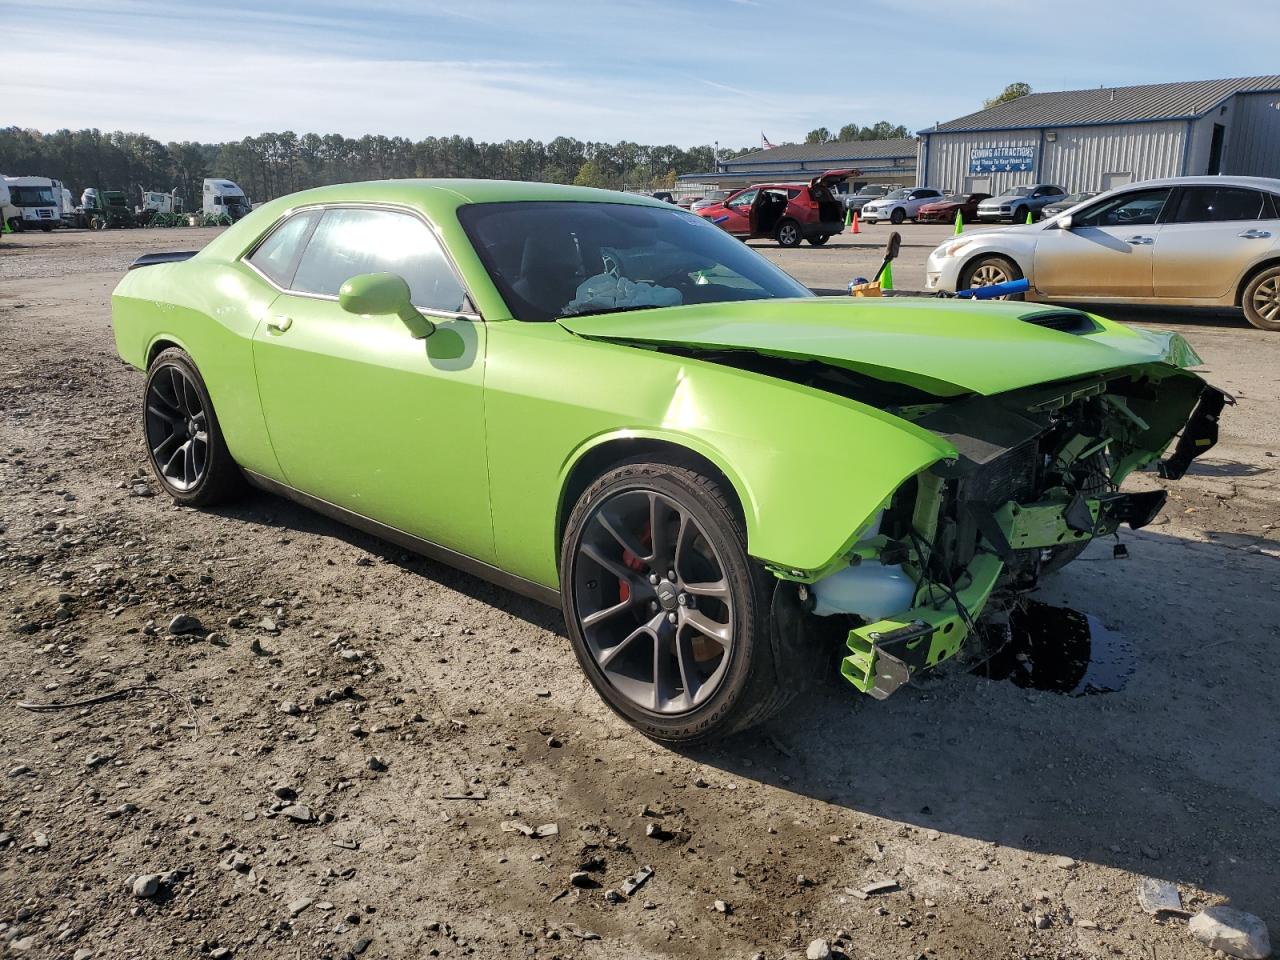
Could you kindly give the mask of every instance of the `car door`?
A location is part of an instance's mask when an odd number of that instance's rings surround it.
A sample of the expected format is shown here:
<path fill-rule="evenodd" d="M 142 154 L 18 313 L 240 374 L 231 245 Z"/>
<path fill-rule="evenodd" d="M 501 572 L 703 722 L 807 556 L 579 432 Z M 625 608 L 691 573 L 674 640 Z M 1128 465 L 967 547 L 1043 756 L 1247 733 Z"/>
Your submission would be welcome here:
<path fill-rule="evenodd" d="M 1037 291 L 1048 298 L 1150 298 L 1154 295 L 1153 252 L 1161 228 L 1160 221 L 1171 188 L 1161 187 L 1130 191 L 1095 204 L 1074 215 L 1070 229 L 1060 228 L 1060 218 L 1039 229 L 1033 261 L 1032 282 Z"/>
<path fill-rule="evenodd" d="M 723 221 L 716 217 L 717 224 L 728 233 L 737 236 L 749 236 L 751 232 L 751 212 L 759 191 L 752 188 L 738 193 L 727 200 L 724 205 L 725 212 Z"/>
<path fill-rule="evenodd" d="M 426 221 L 403 209 L 342 205 L 296 214 L 310 220 L 305 246 L 292 262 L 259 263 L 274 234 L 293 228 L 289 217 L 247 259 L 281 290 L 254 336 L 255 373 L 269 436 L 287 483 L 304 493 L 370 519 L 481 560 L 493 558 L 482 400 L 485 331 L 445 250 Z M 352 276 L 380 272 L 397 273 L 408 282 L 416 306 L 437 325 L 434 334 L 418 340 L 397 316 L 355 315 L 344 310 L 337 299 L 340 286 Z"/>
<path fill-rule="evenodd" d="M 1155 295 L 1160 298 L 1210 300 L 1233 297 L 1240 277 L 1254 263 L 1275 249 L 1280 238 L 1280 228 L 1274 196 L 1262 191 L 1229 185 L 1183 186 L 1174 200 L 1170 214 L 1161 230 L 1154 251 Z"/>

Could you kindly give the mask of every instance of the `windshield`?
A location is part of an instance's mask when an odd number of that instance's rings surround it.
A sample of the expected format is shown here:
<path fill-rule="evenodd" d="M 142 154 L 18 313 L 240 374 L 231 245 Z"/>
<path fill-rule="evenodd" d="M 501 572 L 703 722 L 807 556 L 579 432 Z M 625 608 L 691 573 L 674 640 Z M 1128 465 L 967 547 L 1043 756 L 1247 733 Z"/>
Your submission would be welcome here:
<path fill-rule="evenodd" d="M 886 192 L 888 188 L 881 186 L 868 185 L 861 188 L 858 192 L 859 195 L 866 196 L 883 196 Z"/>
<path fill-rule="evenodd" d="M 1080 192 L 1069 195 L 1054 205 L 1061 206 L 1072 205 L 1083 202 L 1095 194 L 1087 192 Z"/>
<path fill-rule="evenodd" d="M 1014 196 L 1027 196 L 1032 192 L 1033 188 L 1029 186 L 1020 186 L 1011 188 L 1005 191 L 1001 196 L 1013 197 Z"/>
<path fill-rule="evenodd" d="M 902 199 L 908 197 L 911 191 L 905 188 L 898 189 L 886 194 L 884 198 L 888 200 L 897 199 Z"/>
<path fill-rule="evenodd" d="M 11 203 L 17 206 L 49 206 L 55 203 L 51 187 L 33 186 L 10 186 Z"/>
<path fill-rule="evenodd" d="M 526 321 L 547 321 L 568 316 L 691 304 L 812 296 L 811 292 L 777 267 L 707 220 L 675 208 L 600 202 L 551 201 L 472 204 L 458 209 L 459 220 L 515 319 Z"/>

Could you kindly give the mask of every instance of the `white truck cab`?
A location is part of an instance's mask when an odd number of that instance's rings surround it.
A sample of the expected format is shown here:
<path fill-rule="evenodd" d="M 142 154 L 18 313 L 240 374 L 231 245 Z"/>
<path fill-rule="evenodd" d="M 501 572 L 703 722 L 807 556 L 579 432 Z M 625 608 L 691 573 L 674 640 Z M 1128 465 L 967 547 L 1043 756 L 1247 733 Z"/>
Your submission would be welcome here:
<path fill-rule="evenodd" d="M 61 185 L 57 184 L 59 193 L 55 194 L 54 181 L 49 178 L 26 176 L 13 177 L 5 176 L 4 181 L 10 196 L 3 209 L 3 219 L 13 230 L 38 229 L 48 232 L 61 223 Z"/>
<path fill-rule="evenodd" d="M 249 200 L 242 189 L 232 181 L 215 178 L 205 178 L 203 185 L 203 213 L 215 215 L 227 215 L 234 221 L 239 220 L 249 212 L 251 208 Z"/>

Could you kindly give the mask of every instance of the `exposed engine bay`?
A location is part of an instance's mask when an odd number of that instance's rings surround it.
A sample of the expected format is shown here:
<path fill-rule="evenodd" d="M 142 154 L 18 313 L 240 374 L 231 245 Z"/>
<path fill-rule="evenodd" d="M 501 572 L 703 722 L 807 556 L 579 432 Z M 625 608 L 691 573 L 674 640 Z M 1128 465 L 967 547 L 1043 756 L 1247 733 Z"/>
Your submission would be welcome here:
<path fill-rule="evenodd" d="M 884 699 L 914 675 L 956 655 L 993 597 L 1003 601 L 1033 589 L 1042 575 L 1064 566 L 1097 538 L 1114 535 L 1123 524 L 1136 529 L 1153 521 L 1165 503 L 1165 491 L 1120 492 L 1121 481 L 1135 470 L 1158 462 L 1159 475 L 1174 480 L 1217 441 L 1217 417 L 1231 397 L 1174 367 L 1150 365 L 988 396 L 938 398 L 919 388 L 813 360 L 791 360 L 746 351 L 687 351 L 693 356 L 780 377 L 879 407 L 946 440 L 958 453 L 904 482 L 860 532 L 842 567 L 797 586 L 800 610 L 811 617 L 848 622 L 843 674 L 858 690 Z M 1180 438 L 1168 459 L 1158 459 L 1179 432 Z"/>

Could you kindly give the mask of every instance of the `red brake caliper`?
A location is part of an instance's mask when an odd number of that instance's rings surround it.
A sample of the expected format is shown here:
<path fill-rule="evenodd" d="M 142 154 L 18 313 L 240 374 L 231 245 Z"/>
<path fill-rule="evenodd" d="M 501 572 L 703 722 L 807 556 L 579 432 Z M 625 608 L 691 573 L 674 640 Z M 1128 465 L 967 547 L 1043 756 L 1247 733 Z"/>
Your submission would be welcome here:
<path fill-rule="evenodd" d="M 637 572 L 643 572 L 645 565 L 640 559 L 629 550 L 624 548 L 622 558 L 624 565 Z M 627 602 L 630 598 L 630 588 L 627 581 L 619 579 L 619 594 L 620 602 Z M 647 521 L 641 540 L 642 545 L 647 547 L 652 545 L 652 535 L 651 522 Z"/>

